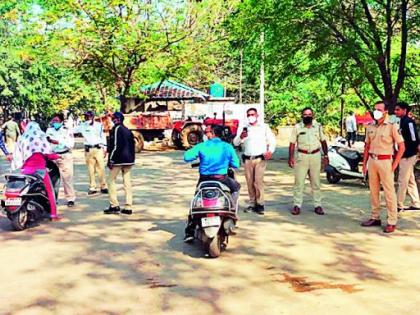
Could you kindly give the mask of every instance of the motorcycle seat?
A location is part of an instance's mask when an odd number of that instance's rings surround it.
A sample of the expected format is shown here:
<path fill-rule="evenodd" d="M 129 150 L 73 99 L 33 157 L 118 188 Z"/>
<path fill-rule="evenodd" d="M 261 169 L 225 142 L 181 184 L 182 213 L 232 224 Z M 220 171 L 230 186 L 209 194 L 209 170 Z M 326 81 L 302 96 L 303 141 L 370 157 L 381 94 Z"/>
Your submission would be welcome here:
<path fill-rule="evenodd" d="M 225 192 L 226 192 L 230 193 L 230 188 L 228 187 L 222 183 L 217 181 L 203 181 L 198 185 L 197 190 L 199 190 L 205 188 L 218 188 Z"/>
<path fill-rule="evenodd" d="M 361 159 L 361 156 L 359 152 L 354 150 L 344 149 L 346 148 L 340 148 L 342 149 L 338 149 L 338 153 L 344 157 L 345 158 L 351 160 L 357 160 Z"/>
<path fill-rule="evenodd" d="M 6 181 L 25 181 L 26 179 L 35 180 L 37 179 L 37 177 L 33 175 L 15 174 L 7 174 L 5 175 Z"/>

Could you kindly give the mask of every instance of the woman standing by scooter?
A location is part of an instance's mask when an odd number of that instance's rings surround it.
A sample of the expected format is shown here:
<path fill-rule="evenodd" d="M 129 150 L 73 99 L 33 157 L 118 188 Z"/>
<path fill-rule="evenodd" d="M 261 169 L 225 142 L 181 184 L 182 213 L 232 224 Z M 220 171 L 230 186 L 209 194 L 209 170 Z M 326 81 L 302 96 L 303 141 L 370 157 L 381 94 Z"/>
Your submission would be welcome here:
<path fill-rule="evenodd" d="M 13 154 L 12 169 L 20 169 L 22 174 L 29 175 L 41 171 L 44 175 L 43 179 L 50 205 L 50 217 L 52 221 L 57 221 L 61 219 L 57 214 L 57 210 L 55 196 L 51 181 L 51 180 L 46 169 L 46 158 L 50 160 L 55 160 L 59 158 L 59 155 L 52 153 L 50 146 L 46 138 L 46 134 L 41 129 L 38 123 L 34 122 L 29 122 L 26 126 L 25 131 L 19 139 L 17 143 Z"/>

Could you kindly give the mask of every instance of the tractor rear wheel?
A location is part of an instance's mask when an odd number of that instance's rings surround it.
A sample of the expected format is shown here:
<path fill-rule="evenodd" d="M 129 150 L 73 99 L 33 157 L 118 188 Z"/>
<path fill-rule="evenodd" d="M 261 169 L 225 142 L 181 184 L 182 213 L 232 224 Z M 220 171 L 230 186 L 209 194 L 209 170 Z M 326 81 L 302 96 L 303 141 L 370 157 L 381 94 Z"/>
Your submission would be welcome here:
<path fill-rule="evenodd" d="M 144 138 L 140 131 L 133 131 L 134 138 L 135 142 L 135 151 L 136 153 L 140 153 L 143 150 L 144 146 Z"/>
<path fill-rule="evenodd" d="M 182 145 L 184 149 L 188 149 L 201 142 L 202 142 L 203 138 L 203 132 L 200 126 L 198 125 L 189 125 L 184 128 L 181 133 L 181 139 Z"/>

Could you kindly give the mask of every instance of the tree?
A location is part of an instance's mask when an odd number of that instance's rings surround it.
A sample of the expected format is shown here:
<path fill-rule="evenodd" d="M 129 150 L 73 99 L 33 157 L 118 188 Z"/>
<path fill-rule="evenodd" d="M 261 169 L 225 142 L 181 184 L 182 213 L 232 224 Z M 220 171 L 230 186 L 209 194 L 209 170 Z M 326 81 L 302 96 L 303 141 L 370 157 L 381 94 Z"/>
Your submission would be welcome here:
<path fill-rule="evenodd" d="M 82 108 L 87 107 L 89 102 L 95 102 L 97 94 L 90 86 L 85 84 L 77 72 L 60 64 L 62 60 L 59 53 L 51 48 L 43 30 L 43 25 L 38 22 L 32 12 L 33 8 L 25 1 L 5 1 L 0 6 L 0 12 L 3 18 L 0 22 L 0 55 L 2 62 L 0 66 L 0 105 L 5 109 L 6 113 L 16 111 L 22 112 L 26 111 L 29 115 L 41 112 L 45 115 L 50 115 L 56 111 L 74 107 Z"/>
<path fill-rule="evenodd" d="M 294 74 L 299 65 L 296 61 L 310 59 L 315 68 L 308 68 L 307 72 L 328 73 L 333 67 L 336 71 L 334 78 L 343 82 L 349 87 L 354 89 L 362 100 L 366 97 L 361 92 L 365 87 L 365 83 L 369 84 L 371 90 L 391 108 L 395 105 L 402 90 L 407 73 L 407 50 L 410 45 L 415 47 L 418 42 L 418 2 L 406 0 L 372 0 L 350 1 L 336 0 L 330 1 L 294 0 L 245 0 L 239 7 L 238 11 L 233 15 L 229 26 L 236 38 L 241 38 L 246 47 L 250 47 L 254 56 L 259 56 L 263 49 L 265 57 L 265 64 L 271 66 L 272 79 L 282 79 L 286 76 Z M 262 48 L 258 43 L 261 31 L 265 33 L 265 42 Z"/>
<path fill-rule="evenodd" d="M 68 56 L 68 61 L 74 65 L 87 81 L 106 88 L 111 94 L 115 92 L 121 101 L 122 110 L 125 110 L 125 99 L 130 96 L 138 96 L 140 85 L 173 76 L 187 76 L 189 71 L 215 58 L 202 58 L 205 53 L 210 54 L 209 46 L 214 47 L 215 33 L 215 22 L 210 17 L 211 8 L 225 9 L 224 1 L 206 1 L 198 3 L 191 1 L 109 0 L 79 0 L 73 1 L 42 2 L 44 11 L 43 18 L 50 27 L 51 32 L 61 46 L 60 50 Z"/>

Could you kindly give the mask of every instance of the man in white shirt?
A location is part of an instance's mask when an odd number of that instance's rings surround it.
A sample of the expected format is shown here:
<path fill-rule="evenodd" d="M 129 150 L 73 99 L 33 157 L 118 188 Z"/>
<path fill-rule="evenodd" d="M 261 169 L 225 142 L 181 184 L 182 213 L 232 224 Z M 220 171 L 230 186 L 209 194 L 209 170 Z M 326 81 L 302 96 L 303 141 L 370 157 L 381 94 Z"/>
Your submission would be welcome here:
<path fill-rule="evenodd" d="M 68 207 L 73 207 L 76 198 L 73 181 L 74 168 L 73 157 L 71 151 L 74 146 L 74 139 L 72 131 L 63 125 L 64 119 L 63 114 L 55 114 L 51 121 L 51 127 L 46 130 L 47 140 L 51 143 L 51 147 L 54 153 L 60 154 L 61 158 L 56 161 L 58 167 L 60 171 L 61 178 Z"/>
<path fill-rule="evenodd" d="M 105 176 L 105 161 L 107 144 L 106 141 L 106 137 L 101 123 L 94 120 L 94 115 L 93 111 L 87 111 L 85 114 L 85 121 L 75 128 L 75 133 L 81 133 L 84 138 L 85 154 L 85 158 L 88 169 L 89 179 L 89 189 L 88 194 L 91 195 L 97 193 L 97 190 L 95 176 L 95 170 L 98 174 L 98 178 L 100 183 L 100 189 L 102 193 L 106 194 L 108 191 Z"/>
<path fill-rule="evenodd" d="M 265 210 L 264 207 L 264 175 L 267 164 L 267 160 L 271 159 L 276 147 L 276 140 L 269 126 L 263 122 L 259 122 L 257 109 L 251 107 L 247 112 L 248 123 L 239 131 L 233 142 L 235 146 L 243 145 L 244 153 L 242 157 L 243 159 L 249 196 L 249 205 L 245 212 L 249 212 L 254 211 L 259 214 L 263 215 Z"/>
<path fill-rule="evenodd" d="M 347 137 L 348 145 L 351 148 L 352 145 L 354 145 L 356 139 L 357 127 L 356 118 L 353 112 L 351 110 L 348 115 L 345 122 L 346 126 Z"/>

